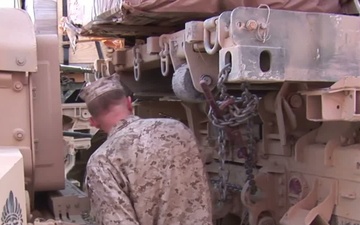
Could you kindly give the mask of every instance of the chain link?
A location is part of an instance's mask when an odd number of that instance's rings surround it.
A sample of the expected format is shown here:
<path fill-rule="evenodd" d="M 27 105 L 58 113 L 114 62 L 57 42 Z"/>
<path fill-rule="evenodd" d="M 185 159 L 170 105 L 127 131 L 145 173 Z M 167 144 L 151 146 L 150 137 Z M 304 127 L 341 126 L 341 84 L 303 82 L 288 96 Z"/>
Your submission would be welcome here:
<path fill-rule="evenodd" d="M 232 65 L 228 64 L 221 70 L 217 86 L 220 91 L 220 95 L 218 100 L 216 102 L 219 106 L 223 105 L 226 101 L 232 104 L 227 105 L 228 110 L 224 110 L 226 114 L 221 118 L 217 118 L 212 108 L 211 107 L 208 114 L 213 125 L 219 128 L 223 128 L 226 126 L 233 127 L 237 127 L 242 124 L 244 124 L 247 120 L 256 116 L 257 115 L 256 111 L 259 100 L 257 96 L 249 92 L 247 88 L 243 83 L 242 87 L 243 91 L 240 97 L 231 96 L 227 93 L 227 89 L 224 83 L 227 79 Z"/>
<path fill-rule="evenodd" d="M 226 184 L 227 190 L 228 191 L 237 192 L 241 192 L 242 188 L 242 186 L 235 184 L 227 182 Z M 221 179 L 212 179 L 211 182 L 214 186 L 219 187 L 221 182 Z"/>
<path fill-rule="evenodd" d="M 250 93 L 247 87 L 243 83 L 242 88 L 243 91 L 241 96 L 232 96 L 228 94 L 227 89 L 224 83 L 228 78 L 232 66 L 228 63 L 220 72 L 217 87 L 220 92 L 219 97 L 216 101 L 217 106 L 222 109 L 223 115 L 221 118 L 217 117 L 213 108 L 210 108 L 208 116 L 213 125 L 219 129 L 218 146 L 219 144 L 218 154 L 220 158 L 219 175 L 220 179 L 219 183 L 219 187 L 221 195 L 221 201 L 225 201 L 227 191 L 229 187 L 228 181 L 229 177 L 229 171 L 225 169 L 226 151 L 226 147 L 227 139 L 224 130 L 227 127 L 239 129 L 239 126 L 246 124 L 246 130 L 247 142 L 245 166 L 247 178 L 250 185 L 250 193 L 255 194 L 256 190 L 256 186 L 253 173 L 253 169 L 256 165 L 256 155 L 255 140 L 253 130 L 253 119 L 257 114 L 257 108 L 259 100 L 257 96 Z M 237 146 L 235 147 L 239 148 L 242 146 Z"/>

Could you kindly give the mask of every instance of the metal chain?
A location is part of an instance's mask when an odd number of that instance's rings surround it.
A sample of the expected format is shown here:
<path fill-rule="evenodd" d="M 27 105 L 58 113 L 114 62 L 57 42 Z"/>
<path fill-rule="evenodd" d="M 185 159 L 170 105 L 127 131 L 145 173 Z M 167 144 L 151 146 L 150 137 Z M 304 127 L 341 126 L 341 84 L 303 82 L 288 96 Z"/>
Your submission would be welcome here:
<path fill-rule="evenodd" d="M 235 184 L 227 182 L 226 185 L 226 187 L 228 191 L 237 192 L 241 192 L 242 188 L 242 186 Z M 222 179 L 211 179 L 211 181 L 210 181 L 214 186 L 219 187 L 221 180 Z"/>
<path fill-rule="evenodd" d="M 243 124 L 249 119 L 257 115 L 256 110 L 259 100 L 257 96 L 250 93 L 246 87 L 242 85 L 243 92 L 240 97 L 231 96 L 227 93 L 227 89 L 224 83 L 226 81 L 230 71 L 230 64 L 227 64 L 220 73 L 219 81 L 217 86 L 220 91 L 220 95 L 218 100 L 216 101 L 217 105 L 222 105 L 225 101 L 230 100 L 232 104 L 227 105 L 228 110 L 222 118 L 218 118 L 216 117 L 212 108 L 210 108 L 208 116 L 209 116 L 211 121 L 213 125 L 219 128 L 223 128 L 226 126 L 233 127 L 237 127 L 242 124 Z"/>
<path fill-rule="evenodd" d="M 243 124 L 247 124 L 247 142 L 245 166 L 247 177 L 247 181 L 249 181 L 251 194 L 255 194 L 256 190 L 256 186 L 253 173 L 253 169 L 256 165 L 256 155 L 255 140 L 253 130 L 253 119 L 257 114 L 257 108 L 259 100 L 257 96 L 253 94 L 252 95 L 244 84 L 242 87 L 243 91 L 240 97 L 231 96 L 227 93 L 227 89 L 224 83 L 228 78 L 231 68 L 231 64 L 227 64 L 220 72 L 217 87 L 220 91 L 219 97 L 215 104 L 222 108 L 224 115 L 220 118 L 218 118 L 211 107 L 208 114 L 209 118 L 214 126 L 219 128 L 220 132 L 218 140 L 219 148 L 220 166 L 219 170 L 221 199 L 223 202 L 226 198 L 226 194 L 228 186 L 229 171 L 225 171 L 226 149 L 226 138 L 224 128 L 227 127 L 236 128 Z"/>

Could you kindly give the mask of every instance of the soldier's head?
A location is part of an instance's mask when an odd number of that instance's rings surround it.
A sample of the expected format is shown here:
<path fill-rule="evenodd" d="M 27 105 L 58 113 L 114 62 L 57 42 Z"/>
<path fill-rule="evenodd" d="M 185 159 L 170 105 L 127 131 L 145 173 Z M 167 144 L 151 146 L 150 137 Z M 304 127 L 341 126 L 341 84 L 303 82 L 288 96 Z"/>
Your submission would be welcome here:
<path fill-rule="evenodd" d="M 78 96 L 84 100 L 91 115 L 90 124 L 108 133 L 111 129 L 118 121 L 127 117 L 132 113 L 132 109 L 131 98 L 124 87 L 120 82 L 117 73 L 109 77 L 103 77 L 93 82 L 89 85 L 83 88 Z"/>

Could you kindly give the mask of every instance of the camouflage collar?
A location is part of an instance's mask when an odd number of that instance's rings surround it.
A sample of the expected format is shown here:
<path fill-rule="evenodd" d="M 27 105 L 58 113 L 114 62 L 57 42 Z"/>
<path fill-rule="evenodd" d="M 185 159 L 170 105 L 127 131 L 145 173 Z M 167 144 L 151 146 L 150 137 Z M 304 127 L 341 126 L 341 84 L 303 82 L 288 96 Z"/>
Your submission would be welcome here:
<path fill-rule="evenodd" d="M 133 115 L 131 115 L 125 119 L 120 120 L 110 131 L 108 135 L 108 138 L 115 134 L 117 132 L 129 125 L 131 123 L 136 121 L 140 119 L 140 117 Z"/>

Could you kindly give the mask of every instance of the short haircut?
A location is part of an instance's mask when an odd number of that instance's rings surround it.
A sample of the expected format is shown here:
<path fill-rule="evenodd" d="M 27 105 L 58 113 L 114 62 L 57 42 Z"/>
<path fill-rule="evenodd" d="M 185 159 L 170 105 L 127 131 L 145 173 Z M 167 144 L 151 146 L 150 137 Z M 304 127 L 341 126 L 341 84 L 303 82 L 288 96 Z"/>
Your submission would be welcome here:
<path fill-rule="evenodd" d="M 121 82 L 122 86 L 123 86 L 123 90 L 117 89 L 119 90 L 112 90 L 101 95 L 94 99 L 90 102 L 87 105 L 88 110 L 93 117 L 96 117 L 106 112 L 110 109 L 111 106 L 118 105 L 122 104 L 125 98 L 132 95 L 132 94 L 129 88 Z"/>

